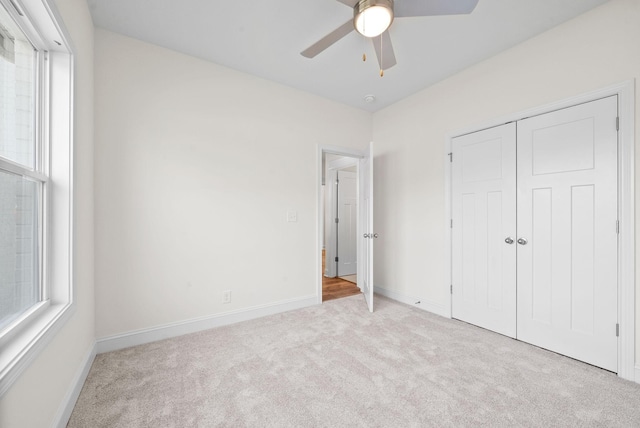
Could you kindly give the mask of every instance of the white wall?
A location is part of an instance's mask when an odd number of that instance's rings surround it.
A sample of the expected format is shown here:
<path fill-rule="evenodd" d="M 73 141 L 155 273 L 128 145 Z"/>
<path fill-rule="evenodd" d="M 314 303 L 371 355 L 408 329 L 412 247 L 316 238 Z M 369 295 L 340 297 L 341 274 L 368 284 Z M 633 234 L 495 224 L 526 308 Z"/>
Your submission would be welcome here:
<path fill-rule="evenodd" d="M 95 339 L 94 333 L 93 232 L 93 25 L 86 2 L 82 0 L 57 0 L 57 6 L 71 37 L 76 52 L 75 75 L 75 105 L 74 132 L 75 136 L 74 163 L 74 231 L 75 237 L 74 278 L 76 289 L 76 309 L 71 319 L 46 348 L 0 399 L 0 428 L 30 428 L 49 427 L 66 404 L 66 397 L 75 385 L 74 381 L 94 345 Z"/>
<path fill-rule="evenodd" d="M 640 77 L 640 2 L 636 0 L 612 0 L 606 4 L 441 82 L 374 114 L 374 126 L 376 185 L 375 229 L 380 234 L 376 251 L 376 285 L 401 294 L 415 297 L 431 309 L 444 310 L 449 290 L 445 278 L 445 241 L 444 148 L 447 134 L 515 113 Z M 636 134 L 640 131 L 636 115 Z M 635 331 L 640 335 L 640 324 Z"/>
<path fill-rule="evenodd" d="M 96 160 L 95 171 L 96 237 L 96 326 L 98 338 L 256 306 L 316 295 L 317 144 L 364 148 L 371 137 L 371 114 L 239 72 L 97 28 L 95 38 Z M 298 223 L 286 223 L 287 209 L 298 211 Z M 232 290 L 231 304 L 222 304 L 223 290 Z"/>

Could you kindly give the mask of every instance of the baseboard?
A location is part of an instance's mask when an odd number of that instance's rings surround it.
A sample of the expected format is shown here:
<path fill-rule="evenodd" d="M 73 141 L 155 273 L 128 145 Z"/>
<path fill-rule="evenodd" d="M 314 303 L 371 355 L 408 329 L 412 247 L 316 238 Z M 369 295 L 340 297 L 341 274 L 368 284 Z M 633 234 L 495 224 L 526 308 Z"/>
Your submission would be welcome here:
<path fill-rule="evenodd" d="M 449 317 L 448 312 L 443 304 L 426 301 L 423 299 L 413 296 L 406 295 L 395 291 L 375 286 L 375 293 L 393 300 L 413 306 L 444 317 Z"/>
<path fill-rule="evenodd" d="M 80 366 L 79 369 L 74 377 L 70 388 L 65 395 L 53 422 L 52 426 L 56 428 L 65 428 L 69 420 L 76 403 L 94 360 L 97 352 L 97 344 L 94 342 Z"/>
<path fill-rule="evenodd" d="M 104 353 L 161 340 L 231 324 L 302 308 L 319 304 L 316 295 L 257 306 L 179 322 L 102 338 L 97 341 L 97 353 Z"/>
<path fill-rule="evenodd" d="M 635 366 L 634 375 L 634 379 L 635 383 L 640 383 L 640 366 Z"/>

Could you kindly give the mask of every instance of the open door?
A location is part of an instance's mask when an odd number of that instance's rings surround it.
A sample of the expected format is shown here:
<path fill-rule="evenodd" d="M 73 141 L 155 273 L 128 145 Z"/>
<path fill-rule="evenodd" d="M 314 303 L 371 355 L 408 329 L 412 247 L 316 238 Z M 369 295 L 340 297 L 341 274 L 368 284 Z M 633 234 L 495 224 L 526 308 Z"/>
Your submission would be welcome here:
<path fill-rule="evenodd" d="M 373 245 L 377 234 L 373 232 L 373 163 L 372 159 L 373 151 L 373 143 L 370 144 L 359 162 L 359 219 L 358 224 L 360 248 L 357 255 L 358 259 L 358 271 L 357 282 L 365 297 L 369 310 L 373 313 L 373 294 L 374 290 L 373 271 Z"/>

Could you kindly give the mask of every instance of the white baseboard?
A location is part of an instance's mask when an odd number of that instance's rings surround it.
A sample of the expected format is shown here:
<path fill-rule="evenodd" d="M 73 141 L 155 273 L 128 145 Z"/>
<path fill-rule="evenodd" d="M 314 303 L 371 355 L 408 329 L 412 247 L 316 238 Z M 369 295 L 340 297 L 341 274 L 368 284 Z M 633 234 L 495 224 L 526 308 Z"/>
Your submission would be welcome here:
<path fill-rule="evenodd" d="M 97 344 L 94 342 L 84 359 L 72 381 L 71 387 L 66 393 L 55 417 L 52 426 L 55 428 L 65 428 L 67 425 L 78 398 L 80 394 L 96 355 L 97 351 Z"/>
<path fill-rule="evenodd" d="M 640 383 L 640 366 L 635 366 L 634 375 L 634 380 L 636 383 Z"/>
<path fill-rule="evenodd" d="M 179 322 L 102 338 L 97 341 L 97 353 L 104 353 L 165 339 L 244 321 L 319 304 L 316 295 L 247 308 Z"/>
<path fill-rule="evenodd" d="M 399 293 L 395 291 L 375 286 L 375 293 L 393 300 L 413 306 L 438 315 L 449 318 L 448 312 L 443 304 L 425 301 L 424 299 Z"/>

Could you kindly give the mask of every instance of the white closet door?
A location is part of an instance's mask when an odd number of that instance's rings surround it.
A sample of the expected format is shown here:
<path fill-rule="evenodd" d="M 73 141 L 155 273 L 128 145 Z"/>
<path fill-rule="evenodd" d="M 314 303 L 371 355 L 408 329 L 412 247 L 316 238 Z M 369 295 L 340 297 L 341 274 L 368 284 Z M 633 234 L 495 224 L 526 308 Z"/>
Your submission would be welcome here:
<path fill-rule="evenodd" d="M 452 280 L 453 284 L 452 309 L 453 317 L 512 337 L 516 336 L 516 246 L 513 242 L 516 238 L 516 186 L 516 128 L 514 122 L 456 138 L 452 141 L 452 184 L 453 242 L 452 255 L 453 265 Z"/>
<path fill-rule="evenodd" d="M 518 123 L 518 206 L 517 210 L 518 238 L 528 241 L 518 241 L 517 295 L 517 339 L 617 372 L 617 339 L 616 334 L 617 312 L 617 135 L 616 127 L 617 100 L 615 96 L 523 120 Z"/>

